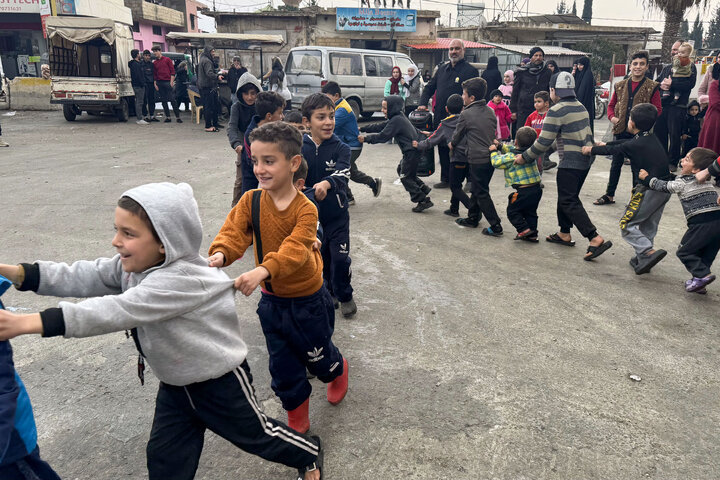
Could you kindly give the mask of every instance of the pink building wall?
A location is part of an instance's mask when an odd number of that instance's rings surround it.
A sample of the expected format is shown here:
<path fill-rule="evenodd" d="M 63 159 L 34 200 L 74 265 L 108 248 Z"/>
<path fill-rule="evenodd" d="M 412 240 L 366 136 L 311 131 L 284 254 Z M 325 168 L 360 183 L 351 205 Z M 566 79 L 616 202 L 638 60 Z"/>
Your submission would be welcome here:
<path fill-rule="evenodd" d="M 143 49 L 151 50 L 154 43 L 160 44 L 163 51 L 168 51 L 168 45 L 164 36 L 170 31 L 167 27 L 160 26 L 161 31 L 161 35 L 153 35 L 153 25 L 143 21 L 139 21 L 139 31 L 133 33 L 134 43 L 136 48 L 142 51 Z"/>

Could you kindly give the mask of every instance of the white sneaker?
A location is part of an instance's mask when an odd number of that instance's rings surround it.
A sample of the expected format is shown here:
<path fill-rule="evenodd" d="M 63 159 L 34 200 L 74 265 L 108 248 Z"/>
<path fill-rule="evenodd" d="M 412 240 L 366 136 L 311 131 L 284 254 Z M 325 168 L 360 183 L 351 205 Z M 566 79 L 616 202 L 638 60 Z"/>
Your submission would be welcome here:
<path fill-rule="evenodd" d="M 1 140 L 0 141 L 0 147 L 8 147 L 11 145 L 6 142 Z"/>
<path fill-rule="evenodd" d="M 148 125 L 149 123 L 143 119 L 136 121 L 136 124 L 141 125 Z"/>

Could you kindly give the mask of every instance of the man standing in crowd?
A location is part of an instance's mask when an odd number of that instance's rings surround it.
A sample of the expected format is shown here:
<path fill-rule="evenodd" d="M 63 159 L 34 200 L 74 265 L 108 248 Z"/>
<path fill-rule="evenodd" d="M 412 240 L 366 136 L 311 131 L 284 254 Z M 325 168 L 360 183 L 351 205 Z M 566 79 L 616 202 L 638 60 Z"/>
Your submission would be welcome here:
<path fill-rule="evenodd" d="M 233 104 L 237 100 L 236 93 L 238 81 L 242 74 L 248 71 L 241 63 L 241 57 L 235 56 L 232 61 L 233 62 L 227 73 L 227 78 L 228 86 L 231 92 L 231 99 Z"/>
<path fill-rule="evenodd" d="M 695 86 L 697 73 L 696 66 L 692 64 L 690 77 L 672 77 L 672 62 L 663 68 L 656 80 L 660 84 L 659 89 L 666 91 L 672 88 L 673 92 L 679 93 L 680 97 L 676 103 L 672 104 L 674 97 L 668 94 L 662 101 L 662 112 L 657 120 L 654 131 L 661 143 L 668 153 L 668 159 L 671 171 L 676 172 L 681 155 L 681 147 L 682 143 L 681 134 L 682 126 L 686 115 L 690 92 Z M 678 40 L 672 46 L 671 57 L 675 57 L 683 40 Z"/>
<path fill-rule="evenodd" d="M 515 73 L 510 105 L 510 109 L 512 113 L 512 120 L 517 122 L 518 128 L 524 126 L 527 118 L 534 110 L 534 96 L 537 92 L 544 91 L 549 91 L 550 80 L 553 73 L 546 65 L 544 58 L 544 52 L 540 47 L 536 46 L 530 50 L 530 62 L 526 65 L 519 68 Z"/>
<path fill-rule="evenodd" d="M 612 129 L 614 136 L 614 140 L 630 139 L 634 136 L 627 132 L 629 113 L 634 106 L 643 103 L 652 103 L 657 109 L 659 113 L 663 110 L 658 89 L 658 83 L 646 77 L 649 64 L 649 56 L 647 51 L 638 51 L 631 57 L 630 72 L 631 76 L 615 84 L 614 92 L 608 106 L 608 118 L 613 125 Z M 620 153 L 613 154 L 606 194 L 595 200 L 594 205 L 613 204 L 616 190 L 624 161 L 624 155 Z M 633 171 L 633 187 L 638 181 L 638 171 Z"/>
<path fill-rule="evenodd" d="M 151 52 L 147 49 L 143 51 L 142 69 L 143 69 L 145 100 L 142 113 L 146 121 L 159 121 L 155 116 L 155 96 L 154 73 L 154 66 L 151 57 Z"/>
<path fill-rule="evenodd" d="M 165 115 L 165 123 L 171 122 L 168 101 L 169 100 L 172 106 L 176 119 L 177 123 L 183 123 L 180 118 L 178 106 L 175 98 L 174 91 L 175 70 L 174 65 L 171 59 L 162 55 L 161 48 L 156 45 L 151 48 L 156 59 L 153 63 L 154 71 L 154 83 L 155 89 L 159 94 L 163 107 Z"/>
<path fill-rule="evenodd" d="M 214 61 L 214 55 L 215 51 L 213 47 L 209 45 L 204 47 L 203 53 L 200 56 L 198 68 L 198 78 L 197 85 L 200 91 L 200 95 L 203 102 L 205 121 L 205 130 L 209 132 L 216 131 L 219 127 L 218 119 L 220 107 L 218 93 L 218 81 L 224 78 L 216 72 Z"/>
<path fill-rule="evenodd" d="M 424 88 L 418 109 L 427 111 L 427 106 L 434 93 L 436 97 L 433 107 L 434 115 L 434 130 L 438 128 L 442 120 L 446 117 L 445 110 L 447 99 L 454 94 L 462 95 L 462 83 L 466 80 L 480 76 L 478 70 L 464 60 L 464 44 L 462 40 L 454 39 L 449 44 L 449 61 L 441 65 L 436 73 Z M 438 145 L 441 171 L 440 176 L 440 183 L 435 183 L 434 188 L 449 188 L 450 152 L 447 145 Z"/>
<path fill-rule="evenodd" d="M 143 110 L 145 98 L 145 83 L 143 71 L 143 66 L 141 63 L 141 57 L 139 49 L 132 49 L 131 54 L 132 59 L 128 64 L 131 75 L 131 83 L 135 97 L 135 109 L 137 120 L 136 124 L 143 125 L 147 125 L 148 123 L 143 117 Z"/>

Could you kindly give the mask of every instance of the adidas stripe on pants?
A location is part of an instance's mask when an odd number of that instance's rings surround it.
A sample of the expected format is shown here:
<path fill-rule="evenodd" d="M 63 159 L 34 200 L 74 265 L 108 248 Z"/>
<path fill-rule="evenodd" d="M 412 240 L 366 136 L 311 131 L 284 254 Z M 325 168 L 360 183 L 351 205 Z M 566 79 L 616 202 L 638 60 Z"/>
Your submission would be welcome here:
<path fill-rule="evenodd" d="M 206 428 L 210 430 L 247 452 L 290 467 L 299 468 L 312 464 L 317 459 L 318 447 L 314 440 L 289 428 L 284 424 L 266 416 L 262 411 L 255 396 L 249 367 L 246 360 L 241 366 L 221 377 L 181 387 L 168 385 L 161 382 L 157 395 L 154 419 L 147 450 L 147 463 L 150 480 L 189 480 L 194 478 L 203 446 Z"/>

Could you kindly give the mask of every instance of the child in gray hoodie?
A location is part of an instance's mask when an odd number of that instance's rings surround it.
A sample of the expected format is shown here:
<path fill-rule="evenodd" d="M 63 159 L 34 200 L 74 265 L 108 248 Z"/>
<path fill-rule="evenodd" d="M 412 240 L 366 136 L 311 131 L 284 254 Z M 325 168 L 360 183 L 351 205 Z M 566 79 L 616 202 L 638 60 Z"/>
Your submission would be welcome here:
<path fill-rule="evenodd" d="M 22 334 L 38 333 L 46 336 L 85 337 L 126 330 L 130 330 L 139 353 L 138 372 L 142 382 L 145 359 L 160 381 L 153 424 L 147 448 L 149 479 L 193 479 L 202 449 L 205 430 L 209 429 L 244 450 L 269 460 L 297 468 L 301 479 L 320 479 L 322 457 L 319 438 L 302 435 L 264 414 L 255 396 L 249 367 L 246 360 L 247 348 L 240 334 L 240 323 L 235 310 L 233 281 L 218 269 L 209 267 L 207 261 L 198 254 L 202 239 L 202 229 L 197 203 L 188 184 L 159 183 L 140 186 L 124 193 L 115 211 L 115 235 L 112 242 L 118 253 L 113 257 L 67 264 L 39 261 L 32 264 L 0 265 L 0 274 L 11 280 L 19 290 L 61 297 L 92 297 L 78 303 L 60 302 L 59 307 L 26 316 L 0 310 L 0 340 L 9 339 Z"/>

